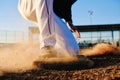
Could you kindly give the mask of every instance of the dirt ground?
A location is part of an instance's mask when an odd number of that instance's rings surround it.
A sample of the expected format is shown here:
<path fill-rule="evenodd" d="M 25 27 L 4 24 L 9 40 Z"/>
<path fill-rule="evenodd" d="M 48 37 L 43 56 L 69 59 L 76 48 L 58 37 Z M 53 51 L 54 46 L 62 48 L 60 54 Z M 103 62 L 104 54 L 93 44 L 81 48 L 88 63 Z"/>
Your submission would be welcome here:
<path fill-rule="evenodd" d="M 8 73 L 0 77 L 0 80 L 120 80 L 120 55 L 110 54 L 106 54 L 101 56 L 97 56 L 87 57 L 89 58 L 95 62 L 95 64 L 92 68 L 86 69 L 72 68 L 72 70 L 67 70 L 66 68 L 62 70 L 57 69 L 55 70 L 50 69 L 48 70 L 42 70 L 38 69 L 36 70 L 32 70 L 20 73 Z"/>

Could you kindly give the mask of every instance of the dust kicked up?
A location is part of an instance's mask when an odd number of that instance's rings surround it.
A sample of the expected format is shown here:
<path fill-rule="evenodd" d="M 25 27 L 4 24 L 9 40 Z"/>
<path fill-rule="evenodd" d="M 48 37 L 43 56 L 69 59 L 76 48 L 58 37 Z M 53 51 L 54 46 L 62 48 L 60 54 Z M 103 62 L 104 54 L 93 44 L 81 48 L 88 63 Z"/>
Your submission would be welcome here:
<path fill-rule="evenodd" d="M 30 45 L 32 44 L 20 44 L 16 45 L 3 48 L 0 48 L 0 75 L 3 75 L 4 73 L 13 72 L 23 72 L 27 70 L 30 70 L 38 68 L 34 64 L 37 60 L 37 62 L 41 61 L 46 63 L 44 64 L 50 64 L 54 65 L 54 63 L 61 63 L 59 64 L 63 63 L 63 65 L 67 63 L 67 64 L 73 62 L 77 62 L 77 66 L 78 64 L 78 63 L 82 65 L 82 62 L 87 61 L 87 63 L 88 65 L 85 66 L 89 66 L 89 67 L 93 65 L 92 61 L 91 61 L 85 57 L 79 57 L 79 60 L 77 56 L 71 56 L 66 53 L 63 52 L 62 54 L 68 55 L 64 57 L 62 57 L 62 58 L 58 56 L 57 57 L 55 53 L 54 53 L 50 55 L 52 57 L 50 58 L 44 58 L 40 57 L 39 49 L 38 45 L 37 47 L 35 46 Z M 109 53 L 119 54 L 120 53 L 120 49 L 115 46 L 108 44 L 107 44 L 101 43 L 103 44 L 98 44 L 93 47 L 88 49 L 84 49 L 80 50 L 80 55 L 88 56 L 101 55 Z M 73 63 L 72 63 L 73 65 L 75 64 Z M 78 62 L 80 61 L 81 63 Z"/>

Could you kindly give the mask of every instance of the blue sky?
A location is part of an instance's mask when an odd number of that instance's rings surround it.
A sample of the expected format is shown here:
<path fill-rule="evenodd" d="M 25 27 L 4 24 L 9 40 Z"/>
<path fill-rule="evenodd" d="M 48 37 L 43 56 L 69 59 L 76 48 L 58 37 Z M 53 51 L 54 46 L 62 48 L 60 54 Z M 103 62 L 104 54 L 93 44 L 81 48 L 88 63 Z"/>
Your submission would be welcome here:
<path fill-rule="evenodd" d="M 120 0 L 79 0 L 73 5 L 72 9 L 72 13 L 73 23 L 76 25 L 83 25 L 100 24 L 118 24 L 116 23 L 120 24 Z M 28 29 L 28 26 L 35 25 L 30 23 L 32 22 L 29 22 L 23 19 L 21 15 L 19 13 L 17 8 L 18 0 L 0 0 L 0 30 L 3 30 L 24 31 Z M 89 11 L 93 11 L 93 15 L 89 16 L 88 10 Z M 92 22 L 91 24 L 90 20 L 91 18 Z"/>

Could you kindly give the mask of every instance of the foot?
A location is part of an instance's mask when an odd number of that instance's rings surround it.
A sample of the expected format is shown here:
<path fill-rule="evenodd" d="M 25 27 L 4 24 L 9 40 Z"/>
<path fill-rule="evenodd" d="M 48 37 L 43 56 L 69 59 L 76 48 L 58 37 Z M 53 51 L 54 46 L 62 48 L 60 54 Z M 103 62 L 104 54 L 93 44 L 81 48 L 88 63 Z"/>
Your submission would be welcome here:
<path fill-rule="evenodd" d="M 50 46 L 46 46 L 42 48 L 41 47 L 40 54 L 41 54 L 40 57 L 45 58 L 57 57 L 56 51 L 55 51 L 54 47 Z"/>

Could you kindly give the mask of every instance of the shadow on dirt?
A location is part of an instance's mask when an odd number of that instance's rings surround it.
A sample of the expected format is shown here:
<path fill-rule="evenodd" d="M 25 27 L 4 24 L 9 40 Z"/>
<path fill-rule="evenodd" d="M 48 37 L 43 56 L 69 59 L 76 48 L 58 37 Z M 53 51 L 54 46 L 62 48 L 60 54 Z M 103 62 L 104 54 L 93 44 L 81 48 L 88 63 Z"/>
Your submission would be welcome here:
<path fill-rule="evenodd" d="M 97 56 L 91 56 L 87 58 L 92 59 L 90 60 L 94 61 L 94 63 L 95 63 L 93 68 L 102 68 L 110 66 L 116 65 L 120 66 L 120 55 L 109 53 L 110 54 L 106 54 Z"/>

